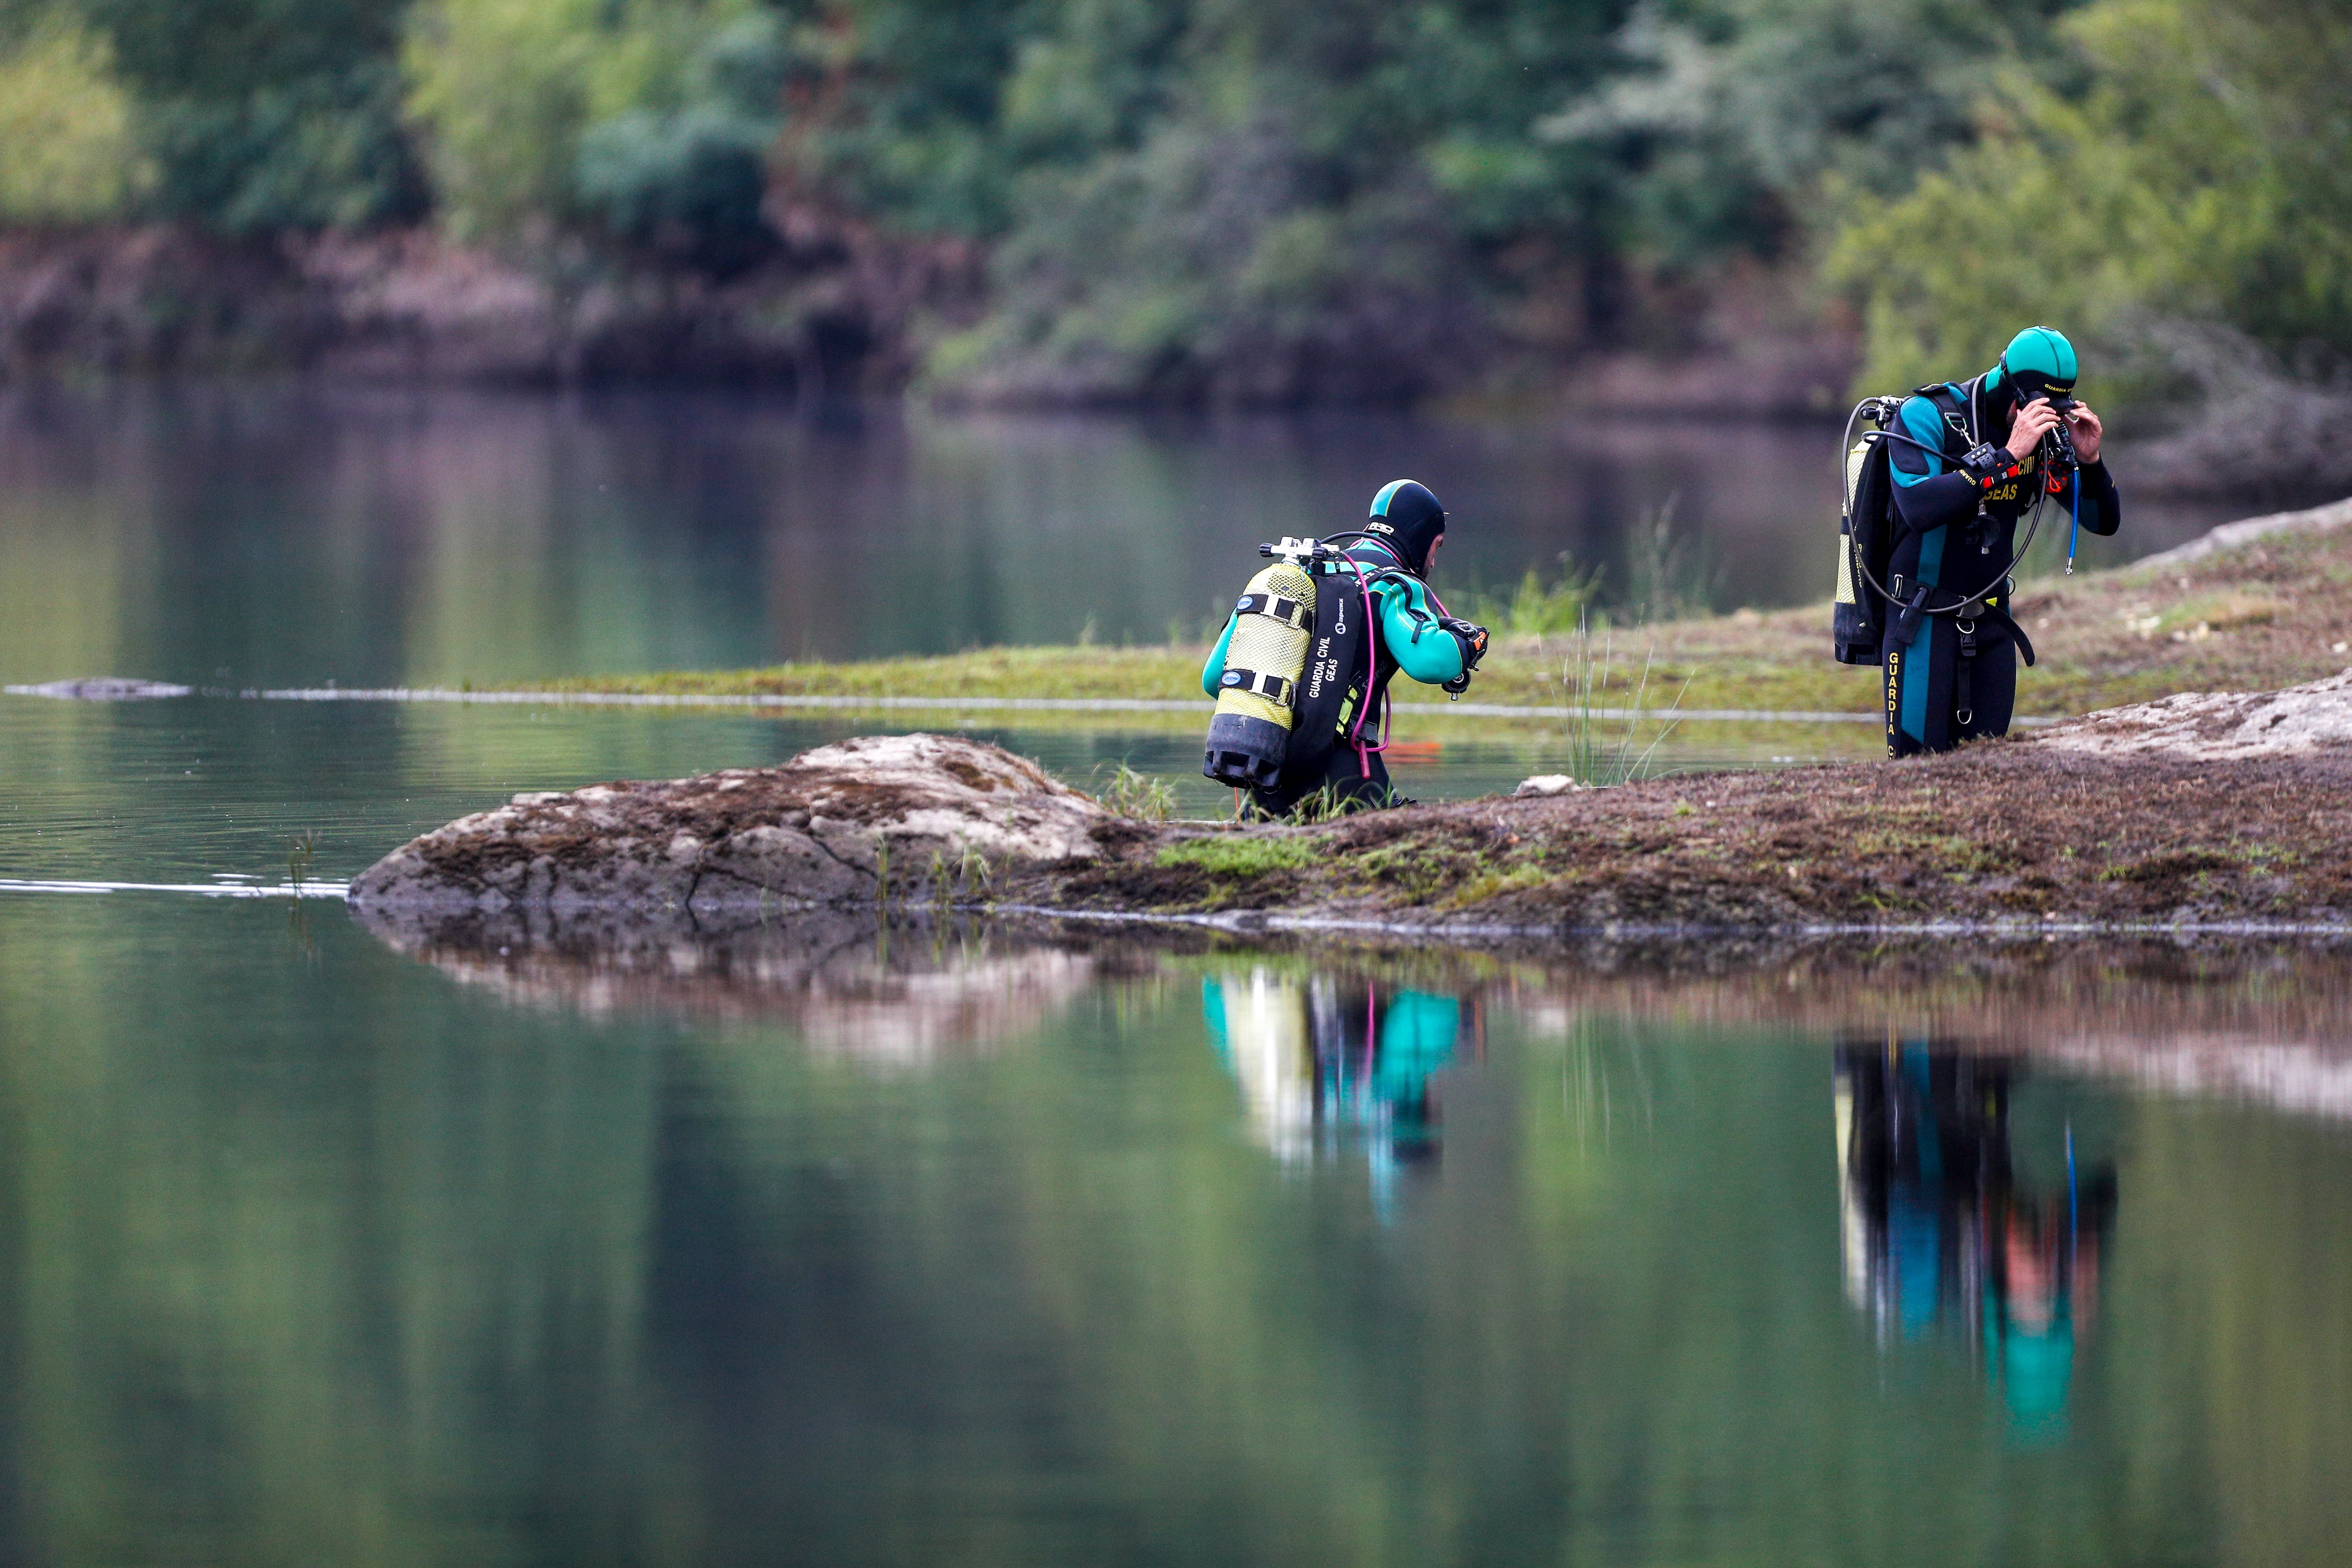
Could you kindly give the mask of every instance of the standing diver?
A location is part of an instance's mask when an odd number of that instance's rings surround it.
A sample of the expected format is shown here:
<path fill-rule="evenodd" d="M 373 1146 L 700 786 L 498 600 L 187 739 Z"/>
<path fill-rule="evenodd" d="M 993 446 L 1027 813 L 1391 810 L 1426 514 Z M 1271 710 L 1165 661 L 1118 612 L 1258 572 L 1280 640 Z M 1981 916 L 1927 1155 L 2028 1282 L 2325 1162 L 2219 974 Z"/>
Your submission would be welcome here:
<path fill-rule="evenodd" d="M 2118 494 L 2101 457 L 2102 425 L 2095 414 L 2071 396 L 2079 365 L 2067 338 L 2046 326 L 2018 332 L 1995 366 L 1966 384 L 1925 388 L 1902 402 L 1893 425 L 1890 458 L 1897 531 L 1887 564 L 1890 609 L 1881 651 L 1889 756 L 1949 750 L 1963 740 L 2007 733 L 2014 699 L 2017 651 L 2032 663 L 2032 643 L 2011 617 L 2016 526 L 2021 514 L 2045 497 L 2063 508 L 2061 520 L 2097 535 L 2114 535 L 2121 522 Z M 1994 445 L 2005 424 L 2005 445 Z"/>
<path fill-rule="evenodd" d="M 1394 480 L 1377 492 L 1362 531 L 1352 535 L 1344 553 L 1360 571 L 1360 582 L 1378 609 L 1370 618 L 1369 669 L 1353 671 L 1333 736 L 1313 736 L 1271 786 L 1249 790 L 1256 814 L 1266 818 L 1287 818 L 1309 795 L 1322 795 L 1325 809 L 1334 814 L 1398 804 L 1382 758 L 1389 714 L 1388 684 L 1397 671 L 1459 697 L 1487 645 L 1486 628 L 1448 616 L 1426 584 L 1444 535 L 1448 515 L 1432 490 L 1413 480 Z M 1202 689 L 1213 698 L 1221 692 L 1239 612 L 1229 618 L 1202 670 Z"/>

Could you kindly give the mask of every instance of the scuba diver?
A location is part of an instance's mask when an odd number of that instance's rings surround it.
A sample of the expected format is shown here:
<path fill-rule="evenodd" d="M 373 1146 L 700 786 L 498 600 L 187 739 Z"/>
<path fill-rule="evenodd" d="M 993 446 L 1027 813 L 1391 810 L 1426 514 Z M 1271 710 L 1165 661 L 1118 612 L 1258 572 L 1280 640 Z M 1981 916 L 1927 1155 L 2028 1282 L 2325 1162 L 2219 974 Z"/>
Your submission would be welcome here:
<path fill-rule="evenodd" d="M 1213 727 L 1209 776 L 1247 785 L 1253 810 L 1263 819 L 1290 818 L 1311 795 L 1326 815 L 1398 805 L 1384 762 L 1389 710 L 1388 684 L 1398 671 L 1459 698 L 1487 647 L 1486 628 L 1449 616 L 1427 584 L 1444 535 L 1448 515 L 1433 491 L 1412 480 L 1395 480 L 1377 492 L 1363 529 L 1315 546 L 1327 616 L 1315 628 L 1328 647 L 1330 616 L 1339 616 L 1337 630 L 1346 635 L 1345 605 L 1360 594 L 1375 607 L 1350 646 L 1365 651 L 1325 663 L 1307 657 L 1307 637 L 1296 635 L 1299 661 L 1272 679 L 1254 669 L 1228 670 L 1228 659 L 1244 615 L 1264 622 L 1296 605 L 1274 595 L 1246 594 L 1223 630 L 1202 669 L 1202 689 L 1223 706 L 1236 700 L 1279 720 L 1282 731 L 1298 719 L 1279 770 L 1251 775 L 1219 771 L 1216 732 Z M 1287 693 L 1276 702 L 1256 696 L 1264 682 Z M 1325 670 L 1339 674 L 1328 700 L 1320 700 Z M 1261 721 L 1253 727 L 1268 737 L 1279 732 Z"/>
<path fill-rule="evenodd" d="M 1889 756 L 1949 750 L 1965 739 L 2006 734 L 2012 712 L 2018 652 L 2033 663 L 2032 644 L 2011 616 L 2017 523 L 2045 498 L 2062 506 L 2078 529 L 2112 536 L 2120 523 L 2119 498 L 2101 456 L 2102 422 L 2072 395 L 2079 364 L 2071 342 L 2053 328 L 2034 327 L 2016 334 L 1995 366 L 1966 383 L 1923 388 L 1901 402 L 1889 430 L 1894 526 L 1884 581 L 1888 616 L 1881 653 Z"/>

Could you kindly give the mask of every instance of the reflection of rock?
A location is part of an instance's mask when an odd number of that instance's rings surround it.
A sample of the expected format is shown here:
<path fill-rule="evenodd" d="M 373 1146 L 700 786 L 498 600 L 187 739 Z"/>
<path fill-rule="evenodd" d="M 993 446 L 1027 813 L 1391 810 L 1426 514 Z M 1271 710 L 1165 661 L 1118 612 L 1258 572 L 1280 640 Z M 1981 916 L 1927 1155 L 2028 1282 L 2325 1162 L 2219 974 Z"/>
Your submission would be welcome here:
<path fill-rule="evenodd" d="M 1112 820 L 1093 800 L 1057 783 L 1027 760 L 963 738 L 919 734 L 856 739 L 807 752 L 780 768 L 733 770 L 665 783 L 615 783 L 564 793 L 518 795 L 509 805 L 457 820 L 396 849 L 354 880 L 350 897 L 361 909 L 606 910 L 718 912 L 921 900 L 979 891 L 994 868 L 1097 856 L 1095 832 Z"/>
<path fill-rule="evenodd" d="M 2352 1047 L 2339 1042 L 2292 1042 L 2208 1036 L 2184 1038 L 2147 1037 L 2128 1039 L 2097 1037 L 2054 1041 L 2046 1053 L 2076 1071 L 2128 1079 L 2158 1093 L 2242 1101 L 2336 1121 L 2352 1121 Z"/>
<path fill-rule="evenodd" d="M 39 696 L 60 700 L 113 701 L 177 698 L 191 695 L 191 687 L 134 678 L 100 677 L 58 680 L 37 685 L 6 687 L 10 694 Z"/>
<path fill-rule="evenodd" d="M 2074 1071 L 2132 1080 L 2158 1092 L 2247 1101 L 2306 1114 L 2352 1121 L 2352 954 L 2341 943 L 2044 940 L 1949 945 L 1931 942 L 1853 947 L 1835 940 L 1751 949 L 1731 963 L 1659 945 L 1612 953 L 1597 945 L 1577 949 L 1581 962 L 1514 994 L 1521 1026 L 1536 1037 L 1570 1035 L 1587 1017 L 1612 1016 L 1865 1034 L 1882 1038 L 1936 1037 L 1947 1047 L 2053 1060 Z"/>
<path fill-rule="evenodd" d="M 673 1011 L 698 1017 L 785 1024 L 817 1051 L 882 1066 L 908 1066 L 989 1047 L 1050 1016 L 1094 980 L 1098 966 L 1093 955 L 1059 947 L 933 940 L 930 931 L 887 929 L 872 919 L 820 910 L 711 935 L 641 923 L 562 920 L 541 910 L 440 917 L 361 910 L 360 921 L 388 943 L 457 979 L 520 1004 L 600 1015 L 635 1010 Z"/>

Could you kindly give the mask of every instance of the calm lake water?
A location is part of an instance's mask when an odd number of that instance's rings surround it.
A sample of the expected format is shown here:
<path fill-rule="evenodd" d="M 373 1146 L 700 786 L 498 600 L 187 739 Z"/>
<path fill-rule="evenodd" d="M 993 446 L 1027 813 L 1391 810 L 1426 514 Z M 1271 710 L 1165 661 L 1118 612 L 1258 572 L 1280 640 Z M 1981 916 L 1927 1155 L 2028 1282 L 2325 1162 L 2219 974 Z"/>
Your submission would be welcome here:
<path fill-rule="evenodd" d="M 0 887 L 0 1560 L 10 1563 L 740 1564 L 2267 1564 L 2335 1561 L 2352 1518 L 2352 953 L 2168 944 L 1881 954 L 1252 951 L 1217 941 L 792 925 L 726 938 L 363 930 L 336 902 Z M 144 393 L 14 404 L 0 426 L 0 675 L 16 681 L 106 672 L 223 683 L 490 679 L 1066 635 L 1138 593 L 1162 616 L 1225 591 L 1224 556 L 1292 504 L 1337 528 L 1360 487 L 1334 452 L 1387 464 L 1404 437 L 1047 424 L 833 427 L 748 405 Z M 769 761 L 863 727 L 702 714 L 0 697 L 0 879 L 247 886 L 282 881 L 294 835 L 318 835 L 314 877 L 345 878 L 408 836 L 521 790 Z M 1121 756 L 1188 770 L 1192 735 L 982 728 L 1073 777 Z M 1546 463 L 1581 499 L 1597 469 L 1455 431 L 1460 494 Z M 1427 766 L 1428 792 L 1505 783 L 1547 743 L 1465 741 Z M 1625 458 L 1603 518 L 1679 458 Z"/>
<path fill-rule="evenodd" d="M 1440 588 L 1506 584 L 1569 553 L 1620 601 L 1651 577 L 1723 607 L 1803 603 L 1829 594 L 1835 535 L 1837 433 L 1822 427 L 1649 423 L 1439 424 L 1355 416 L 1223 423 L 934 417 L 887 408 L 810 413 L 744 397 L 362 393 L 283 385 L 8 392 L 0 409 L 0 682 L 111 672 L 203 685 L 445 684 L 961 649 L 971 646 L 1198 637 L 1257 565 L 1261 540 L 1356 527 L 1379 484 L 1404 473 L 1433 484 L 1453 511 Z M 2125 534 L 2084 544 L 2092 563 L 2169 546 L 2246 509 L 2132 501 Z M 1664 550 L 1641 549 L 1642 523 L 1672 505 Z"/>

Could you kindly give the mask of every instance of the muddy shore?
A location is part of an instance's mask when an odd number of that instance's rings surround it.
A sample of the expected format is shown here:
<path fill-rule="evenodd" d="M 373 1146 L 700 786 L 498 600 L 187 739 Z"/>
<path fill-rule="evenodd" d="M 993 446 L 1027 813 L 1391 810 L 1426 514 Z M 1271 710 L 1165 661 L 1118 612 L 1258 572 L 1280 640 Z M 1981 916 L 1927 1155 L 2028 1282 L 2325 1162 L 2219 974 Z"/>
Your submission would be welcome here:
<path fill-rule="evenodd" d="M 2276 757 L 2218 763 L 2168 757 L 2089 758 L 2022 740 L 1980 743 L 1942 757 L 1661 779 L 1548 798 L 1507 798 L 1390 811 L 1318 826 L 1218 834 L 1132 828 L 1097 863 L 1040 868 L 1006 885 L 1004 901 L 1080 911 L 1223 916 L 1240 924 L 1307 922 L 1420 929 L 1434 934 L 1800 931 L 1828 927 L 1899 931 L 1947 926 L 2352 928 L 2352 754 Z"/>
<path fill-rule="evenodd" d="M 883 919 L 910 909 L 1136 921 L 1177 920 L 1231 927 L 1375 930 L 1481 942 L 1533 936 L 2048 930 L 2352 931 L 2352 671 L 2280 694 L 2187 696 L 2105 712 L 2025 738 L 1977 742 L 1945 756 L 1654 779 L 1614 787 L 1390 809 L 1305 826 L 1154 821 L 1113 810 L 996 748 L 959 737 L 917 735 L 843 742 L 772 768 L 520 796 L 395 848 L 352 885 L 353 906 L 379 916 L 561 923 L 583 917 L 705 932 L 761 923 L 786 910 L 855 910 Z"/>

